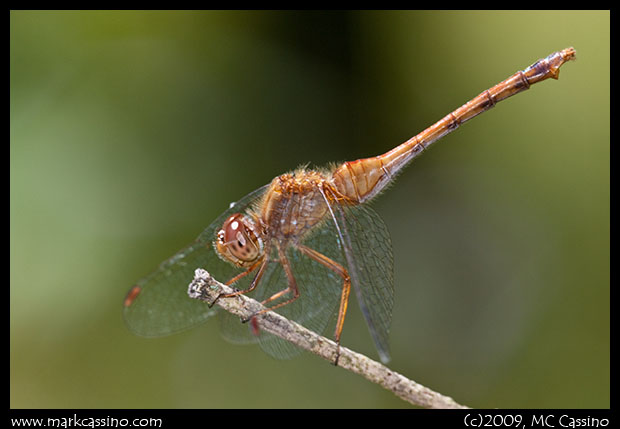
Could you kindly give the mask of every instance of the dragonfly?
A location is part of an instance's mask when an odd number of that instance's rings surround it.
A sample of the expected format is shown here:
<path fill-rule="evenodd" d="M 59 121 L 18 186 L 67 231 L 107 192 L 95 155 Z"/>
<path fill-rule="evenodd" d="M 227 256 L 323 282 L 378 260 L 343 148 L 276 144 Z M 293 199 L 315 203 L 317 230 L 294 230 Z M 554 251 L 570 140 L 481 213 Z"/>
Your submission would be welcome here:
<path fill-rule="evenodd" d="M 469 120 L 488 110 L 499 102 L 549 78 L 557 79 L 561 65 L 577 56 L 572 47 L 554 53 L 488 89 L 415 136 L 382 155 L 348 162 L 322 169 L 299 168 L 280 176 L 234 203 L 207 227 L 193 243 L 159 265 L 155 271 L 138 281 L 130 290 L 124 300 L 124 319 L 129 329 L 137 335 L 152 337 L 168 335 L 194 327 L 217 314 L 224 338 L 236 343 L 258 343 L 265 352 L 277 358 L 289 358 L 299 353 L 300 349 L 270 334 L 262 333 L 255 322 L 261 313 L 274 310 L 320 334 L 331 323 L 335 341 L 339 347 L 351 290 L 353 290 L 380 359 L 384 362 L 390 361 L 389 335 L 394 299 L 392 246 L 388 229 L 381 217 L 367 204 L 383 191 L 407 165 L 430 145 Z M 235 291 L 217 298 L 224 299 L 249 292 L 266 307 L 252 316 L 252 328 L 240 323 L 238 318 L 187 296 L 187 287 L 196 268 L 205 268 L 214 277 L 234 287 Z"/>

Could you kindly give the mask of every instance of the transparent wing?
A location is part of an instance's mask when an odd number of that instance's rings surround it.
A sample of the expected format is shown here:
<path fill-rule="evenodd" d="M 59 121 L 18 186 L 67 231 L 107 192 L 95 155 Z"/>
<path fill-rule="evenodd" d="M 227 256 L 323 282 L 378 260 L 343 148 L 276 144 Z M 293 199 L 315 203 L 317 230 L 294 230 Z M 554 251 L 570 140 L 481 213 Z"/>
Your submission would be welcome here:
<path fill-rule="evenodd" d="M 169 335 L 192 327 L 203 322 L 216 313 L 203 302 L 188 297 L 187 288 L 193 278 L 195 269 L 200 267 L 208 271 L 218 280 L 225 282 L 242 270 L 223 261 L 217 256 L 212 244 L 216 233 L 227 217 L 236 212 L 242 212 L 262 196 L 266 189 L 266 185 L 247 195 L 223 213 L 201 233 L 195 242 L 164 262 L 151 274 L 143 278 L 129 291 L 124 304 L 124 319 L 129 329 L 135 334 L 150 337 Z"/>
<path fill-rule="evenodd" d="M 276 310 L 280 314 L 318 333 L 322 333 L 332 320 L 339 302 L 343 279 L 332 271 L 302 254 L 291 245 L 286 250 L 300 294 L 297 300 Z M 223 336 L 228 340 L 235 343 L 244 343 L 259 342 L 261 349 L 274 358 L 285 359 L 301 354 L 302 350 L 287 342 L 267 333 L 260 331 L 258 337 L 248 324 L 241 324 L 238 317 L 222 312 L 219 317 Z M 342 251 L 339 245 L 337 231 L 334 223 L 330 220 L 319 225 L 303 240 L 303 244 L 314 249 L 340 263 L 344 261 Z M 288 287 L 287 279 L 279 262 L 277 253 L 274 249 L 269 266 L 252 297 L 260 302 Z M 283 299 L 287 299 L 292 296 L 287 294 Z"/>
<path fill-rule="evenodd" d="M 388 229 L 382 219 L 373 209 L 366 205 L 347 206 L 331 204 L 332 211 L 335 217 L 347 267 L 359 304 L 380 357 L 384 363 L 390 361 L 389 346 L 389 332 L 392 314 L 394 289 L 393 284 L 393 258 L 391 241 Z"/>

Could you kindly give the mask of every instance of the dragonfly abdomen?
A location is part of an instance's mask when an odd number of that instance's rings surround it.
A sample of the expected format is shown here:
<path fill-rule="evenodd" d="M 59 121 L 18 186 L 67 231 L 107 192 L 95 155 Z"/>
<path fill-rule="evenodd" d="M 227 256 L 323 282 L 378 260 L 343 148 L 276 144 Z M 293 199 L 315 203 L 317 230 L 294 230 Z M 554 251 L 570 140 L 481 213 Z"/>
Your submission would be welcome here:
<path fill-rule="evenodd" d="M 420 133 L 385 154 L 374 157 L 344 163 L 333 172 L 330 182 L 343 197 L 354 203 L 362 203 L 372 198 L 380 193 L 407 164 L 420 154 L 431 144 L 457 128 L 465 122 L 492 108 L 495 104 L 509 97 L 528 89 L 531 85 L 549 78 L 557 79 L 560 67 L 567 61 L 575 59 L 575 51 L 572 47 L 556 52 L 538 61 L 523 71 L 519 71 L 503 81 L 480 94 Z"/>

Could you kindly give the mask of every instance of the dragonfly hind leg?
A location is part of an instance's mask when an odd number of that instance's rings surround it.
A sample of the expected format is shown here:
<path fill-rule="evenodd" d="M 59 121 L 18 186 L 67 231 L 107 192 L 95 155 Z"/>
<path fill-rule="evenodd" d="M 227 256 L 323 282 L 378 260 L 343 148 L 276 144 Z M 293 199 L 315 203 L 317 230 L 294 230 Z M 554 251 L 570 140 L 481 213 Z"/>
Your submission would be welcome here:
<path fill-rule="evenodd" d="M 337 353 L 334 363 L 337 367 L 340 354 L 340 338 L 348 306 L 348 301 L 351 288 L 351 281 L 347 270 L 341 265 L 324 255 L 304 245 L 298 244 L 297 247 L 302 253 L 341 276 L 343 280 L 343 284 L 337 322 L 335 332 L 335 340 L 338 346 Z"/>

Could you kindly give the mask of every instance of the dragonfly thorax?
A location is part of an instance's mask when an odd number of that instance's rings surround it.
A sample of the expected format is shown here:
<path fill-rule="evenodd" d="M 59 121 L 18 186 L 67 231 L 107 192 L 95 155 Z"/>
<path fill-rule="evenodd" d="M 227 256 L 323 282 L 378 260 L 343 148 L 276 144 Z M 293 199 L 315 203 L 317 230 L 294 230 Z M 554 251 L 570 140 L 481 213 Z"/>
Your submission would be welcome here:
<path fill-rule="evenodd" d="M 251 217 L 240 213 L 236 213 L 227 218 L 218 232 L 215 243 L 215 248 L 219 256 L 226 261 L 230 262 L 240 267 L 248 267 L 252 265 L 264 255 L 264 240 L 260 229 Z"/>
<path fill-rule="evenodd" d="M 328 210 L 324 194 L 324 189 L 326 182 L 324 175 L 316 171 L 299 169 L 292 173 L 289 173 L 276 177 L 271 183 L 263 198 L 259 215 L 262 222 L 266 227 L 269 236 L 283 242 L 289 241 L 297 241 L 307 232 L 322 221 Z"/>

